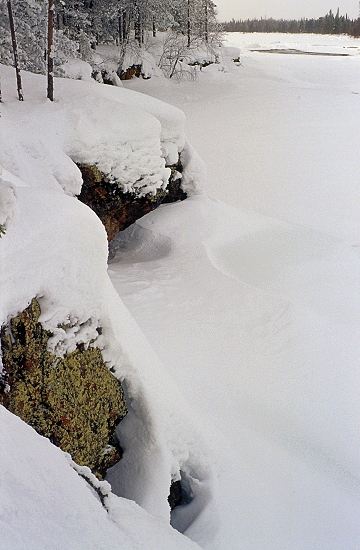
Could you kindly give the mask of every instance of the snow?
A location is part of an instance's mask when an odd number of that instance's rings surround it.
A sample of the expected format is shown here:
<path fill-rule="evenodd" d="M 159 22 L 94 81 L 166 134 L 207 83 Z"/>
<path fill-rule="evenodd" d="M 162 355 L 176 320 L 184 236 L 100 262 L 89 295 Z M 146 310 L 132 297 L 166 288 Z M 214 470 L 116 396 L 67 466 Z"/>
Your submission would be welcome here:
<path fill-rule="evenodd" d="M 359 414 L 360 300 L 358 120 L 360 107 L 360 41 L 344 36 L 229 34 L 220 65 L 202 68 L 196 81 L 172 82 L 154 76 L 148 80 L 134 79 L 120 88 L 73 80 L 56 80 L 56 103 L 46 102 L 43 78 L 24 74 L 25 103 L 17 102 L 12 70 L 1 66 L 4 101 L 0 123 L 1 202 L 0 223 L 6 222 L 6 234 L 0 239 L 1 323 L 25 307 L 32 296 L 39 296 L 43 324 L 54 331 L 53 348 L 59 354 L 94 336 L 97 325 L 104 329 L 96 340 L 115 375 L 123 380 L 130 413 L 117 427 L 125 458 L 109 472 L 108 480 L 121 498 L 110 494 L 108 515 L 86 482 L 74 472 L 69 459 L 5 410 L 1 410 L 2 538 L 10 548 L 60 548 L 192 548 L 231 550 L 357 550 L 360 546 Z M 116 237 L 107 272 L 106 233 L 94 214 L 72 197 L 81 186 L 80 174 L 69 157 L 89 154 L 94 162 L 108 162 L 111 171 L 122 165 L 123 150 L 130 142 L 134 153 L 163 180 L 166 156 L 173 161 L 181 150 L 191 197 L 180 203 L 162 206 Z M 171 523 L 189 539 L 170 529 L 167 499 L 170 482 L 180 478 L 190 502 L 171 512 Z M 254 50 L 277 49 L 324 53 L 350 53 L 346 57 L 258 52 Z M 66 319 L 71 323 L 66 333 L 56 327 Z M 231 61 L 240 47 L 241 66 Z M 122 114 L 134 113 L 134 125 L 127 117 Z M 158 100 L 170 101 L 176 109 Z"/>
<path fill-rule="evenodd" d="M 144 170 L 149 169 L 153 143 L 162 170 L 168 174 L 160 148 L 161 122 L 148 109 L 161 113 L 162 102 L 145 98 L 142 114 L 140 96 L 136 111 L 121 101 L 122 88 L 114 88 L 120 97 L 119 102 L 102 96 L 103 85 L 71 80 L 56 81 L 56 90 L 61 98 L 53 104 L 44 99 L 43 77 L 23 73 L 28 97 L 21 105 L 11 91 L 13 70 L 1 66 L 4 95 L 0 131 L 3 147 L 0 152 L 1 176 L 1 218 L 6 230 L 0 241 L 0 266 L 1 288 L 0 321 L 1 326 L 25 308 L 33 297 L 38 297 L 42 312 L 40 320 L 45 328 L 55 333 L 49 342 L 50 350 L 60 355 L 72 351 L 78 343 L 95 345 L 103 349 L 103 356 L 114 373 L 122 381 L 127 396 L 129 412 L 124 423 L 118 428 L 125 459 L 108 474 L 114 488 L 122 496 L 135 501 L 152 515 L 153 520 L 144 514 L 141 522 L 154 525 L 153 544 L 141 529 L 137 537 L 127 524 L 121 526 L 120 535 L 124 548 L 135 548 L 150 544 L 154 547 L 197 547 L 169 527 L 170 511 L 167 499 L 171 482 L 183 472 L 197 505 L 190 515 L 192 521 L 205 524 L 211 518 L 216 526 L 216 472 L 200 429 L 179 389 L 164 368 L 148 342 L 114 290 L 107 273 L 108 250 L 105 229 L 92 211 L 72 196 L 81 186 L 80 173 L 68 154 L 88 154 L 87 147 L 97 153 L 96 139 L 87 135 L 89 126 L 98 132 L 98 143 L 110 160 L 125 154 L 128 146 L 135 160 L 144 161 Z M 6 547 L 21 546 L 27 537 L 34 548 L 64 547 L 89 548 L 109 547 L 113 536 L 109 527 L 109 543 L 98 543 L 101 527 L 91 543 L 97 522 L 87 515 L 87 501 L 69 504 L 66 513 L 76 518 L 78 532 L 70 524 L 67 537 L 62 532 L 65 521 L 56 519 L 56 488 L 51 494 L 51 502 L 45 501 L 55 512 L 44 517 L 41 501 L 33 490 L 22 507 L 17 504 L 26 488 L 19 472 L 19 484 L 4 502 L 4 543 Z M 37 479 L 43 477 L 42 488 L 47 488 L 47 478 L 42 471 L 41 450 L 30 442 L 22 447 L 22 455 Z M 163 105 L 166 134 L 175 139 L 181 132 L 177 123 L 183 116 L 174 108 L 174 129 L 171 135 L 171 106 Z M 23 465 L 2 457 L 0 470 L 4 478 L 14 478 Z M 10 442 L 12 427 L 2 448 L 10 457 L 20 452 Z M 88 529 L 88 522 L 94 525 L 82 542 L 79 533 Z M 209 504 L 209 513 L 204 521 L 201 516 L 204 505 Z M 135 505 L 127 503 L 129 523 L 132 509 L 138 515 Z M 71 125 L 79 113 L 84 115 L 75 128 Z M 13 533 L 19 516 L 26 518 L 18 521 L 19 536 Z M 57 463 L 48 477 L 57 477 Z M 131 126 L 128 117 L 130 113 L 135 117 Z M 112 116 L 116 119 L 104 131 Z M 200 485 L 198 492 L 191 489 L 195 484 Z M 124 124 L 116 118 L 117 114 L 124 118 Z M 115 505 L 122 512 L 125 506 Z M 127 534 L 129 530 L 132 538 L 128 541 Z M 130 164 L 129 170 L 139 168 Z M 46 517 L 49 525 L 44 527 Z"/>
<path fill-rule="evenodd" d="M 109 494 L 105 499 L 108 513 L 84 477 L 89 477 L 94 487 L 100 486 L 106 495 L 109 489 L 105 486 L 106 482 L 99 482 L 87 469 L 76 467 L 65 453 L 51 444 L 18 418 L 0 406 L 0 429 L 2 446 L 0 450 L 1 470 L 0 516 L 1 536 L 1 548 L 36 550 L 52 548 L 74 550 L 89 548 L 104 550 L 109 547 L 117 549 L 136 550 L 144 547 L 155 550 L 195 549 L 199 547 L 169 527 L 166 523 L 151 516 L 133 502 Z"/>
<path fill-rule="evenodd" d="M 63 72 L 65 77 L 74 79 L 79 80 L 83 80 L 90 81 L 92 73 L 92 68 L 90 64 L 86 62 L 79 59 L 73 58 L 75 59 L 70 59 L 58 68 Z"/>
<path fill-rule="evenodd" d="M 139 195 L 155 194 L 157 190 L 166 186 L 170 171 L 164 164 L 174 164 L 185 145 L 184 126 L 184 115 L 180 111 L 154 99 L 111 86 L 101 86 L 95 82 L 80 82 L 58 79 L 55 84 L 56 102 L 51 104 L 42 98 L 45 87 L 45 77 L 24 73 L 23 77 L 25 94 L 31 103 L 21 110 L 17 104 L 10 103 L 3 113 L 7 127 L 7 136 L 0 136 L 1 143 L 0 164 L 18 177 L 34 185 L 40 184 L 49 187 L 52 182 L 59 184 L 68 194 L 78 194 L 81 187 L 81 174 L 71 160 L 81 163 L 96 164 L 99 170 L 116 180 L 125 192 L 135 192 Z M 4 80 L 3 99 L 5 107 L 14 94 L 11 69 L 3 67 Z M 43 106 L 43 116 L 38 116 L 39 106 Z M 15 155 L 14 150 L 23 151 L 23 155 Z M 42 173 L 42 181 L 38 182 L 38 173 Z M 19 165 L 23 157 L 28 161 Z M 23 128 L 31 128 L 31 133 Z M 43 169 L 47 163 L 47 172 Z"/>
<path fill-rule="evenodd" d="M 118 242 L 118 252 L 110 267 L 111 279 L 125 303 L 206 426 L 203 431 L 215 452 L 219 466 L 221 528 L 217 546 L 223 549 L 356 549 L 360 547 L 359 510 L 359 335 L 360 289 L 358 152 L 360 143 L 356 121 L 359 117 L 359 40 L 343 37 L 228 34 L 228 45 L 241 48 L 241 67 L 231 64 L 231 51 L 223 51 L 227 73 L 203 69 L 195 82 L 172 83 L 131 81 L 125 85 L 163 99 L 169 98 L 186 113 L 186 133 L 207 165 L 206 193 L 179 204 L 164 206 L 136 223 L 130 243 Z M 348 57 L 271 54 L 249 51 L 277 47 L 334 53 L 348 52 Z M 202 533 L 190 529 L 185 533 L 199 541 Z M 216 547 L 210 540 L 200 541 L 204 548 Z"/>
<path fill-rule="evenodd" d="M 11 175 L 4 170 L 1 169 L 0 176 L 1 187 L 0 188 L 0 224 L 3 228 L 7 228 L 10 224 L 12 220 L 16 213 L 16 192 L 14 186 L 11 181 L 12 180 Z"/>

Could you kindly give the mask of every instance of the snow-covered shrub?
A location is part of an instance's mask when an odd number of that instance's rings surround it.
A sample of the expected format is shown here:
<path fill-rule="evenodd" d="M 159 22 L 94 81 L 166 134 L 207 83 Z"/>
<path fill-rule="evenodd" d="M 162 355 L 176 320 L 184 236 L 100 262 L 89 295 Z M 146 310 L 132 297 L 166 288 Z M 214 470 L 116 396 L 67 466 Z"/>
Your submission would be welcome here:
<path fill-rule="evenodd" d="M 6 230 L 9 226 L 17 210 L 16 197 L 16 192 L 14 186 L 10 182 L 5 179 L 6 177 L 3 172 L 0 165 L 0 236 L 5 233 Z"/>
<path fill-rule="evenodd" d="M 62 31 L 55 31 L 54 36 L 54 41 L 55 57 L 54 55 L 55 74 L 58 76 L 64 76 L 63 66 L 66 62 L 74 59 L 79 57 L 79 43 L 69 39 Z M 72 76 L 69 78 L 73 78 Z"/>
<path fill-rule="evenodd" d="M 196 67 L 190 67 L 189 63 L 193 60 L 192 52 L 193 46 L 188 47 L 187 38 L 184 36 L 173 32 L 166 35 L 163 44 L 163 50 L 158 64 L 167 78 L 187 79 L 194 79 L 196 76 Z"/>
<path fill-rule="evenodd" d="M 65 63 L 58 68 L 57 72 L 60 73 L 61 71 L 61 76 L 77 80 L 87 80 L 87 81 L 91 80 L 92 74 L 92 68 L 90 64 L 80 59 L 68 59 Z"/>

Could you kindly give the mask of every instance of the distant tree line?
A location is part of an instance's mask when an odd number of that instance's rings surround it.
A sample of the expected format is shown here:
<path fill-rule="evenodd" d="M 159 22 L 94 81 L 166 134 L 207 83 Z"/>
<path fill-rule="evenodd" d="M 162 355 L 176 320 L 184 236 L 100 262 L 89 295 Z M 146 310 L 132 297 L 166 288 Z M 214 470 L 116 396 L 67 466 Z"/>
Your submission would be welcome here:
<path fill-rule="evenodd" d="M 360 18 L 352 20 L 346 15 L 340 15 L 339 7 L 335 15 L 331 10 L 324 16 L 317 19 L 311 19 L 303 18 L 299 20 L 291 20 L 267 18 L 240 20 L 233 19 L 223 24 L 223 30 L 227 32 L 251 32 L 274 33 L 303 33 L 326 34 L 347 34 L 356 37 L 360 37 Z"/>

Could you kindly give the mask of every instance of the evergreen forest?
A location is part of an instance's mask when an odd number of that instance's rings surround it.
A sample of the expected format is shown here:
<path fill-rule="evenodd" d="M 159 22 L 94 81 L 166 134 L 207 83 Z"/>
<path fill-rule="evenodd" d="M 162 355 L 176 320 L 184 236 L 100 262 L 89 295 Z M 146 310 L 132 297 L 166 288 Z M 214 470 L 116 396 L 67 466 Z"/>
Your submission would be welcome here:
<path fill-rule="evenodd" d="M 216 7 L 212 0 L 0 0 L 0 63 L 14 65 L 14 43 L 15 39 L 19 68 L 45 74 L 47 67 L 47 57 L 53 55 L 55 59 L 55 68 L 71 57 L 78 57 L 86 61 L 90 60 L 97 45 L 107 43 L 116 45 L 123 49 L 123 58 L 127 52 L 146 48 L 146 43 L 149 37 L 155 37 L 158 31 L 170 32 L 189 47 L 196 42 L 210 43 L 214 36 L 218 35 L 220 28 L 216 18 Z M 50 26 L 53 30 L 53 45 L 49 46 Z M 13 30 L 11 23 L 13 19 Z"/>
<path fill-rule="evenodd" d="M 340 15 L 339 7 L 335 15 L 331 10 L 324 16 L 317 19 L 311 18 L 303 18 L 299 20 L 291 20 L 267 18 L 240 20 L 233 19 L 223 24 L 223 30 L 227 32 L 251 32 L 274 33 L 303 33 L 326 34 L 348 34 L 355 37 L 360 37 L 360 18 L 353 20 L 346 15 Z"/>

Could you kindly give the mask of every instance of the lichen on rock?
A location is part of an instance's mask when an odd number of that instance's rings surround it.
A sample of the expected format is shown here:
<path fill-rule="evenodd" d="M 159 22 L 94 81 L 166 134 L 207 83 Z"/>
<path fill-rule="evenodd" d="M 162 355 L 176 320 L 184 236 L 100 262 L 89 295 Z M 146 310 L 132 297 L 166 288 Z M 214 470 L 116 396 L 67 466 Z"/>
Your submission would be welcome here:
<path fill-rule="evenodd" d="M 124 394 L 121 384 L 111 373 L 104 363 L 100 349 L 89 346 L 86 350 L 83 345 L 79 345 L 76 350 L 62 357 L 58 357 L 48 351 L 48 341 L 52 334 L 44 329 L 39 321 L 41 311 L 38 300 L 33 299 L 28 307 L 16 317 L 11 320 L 8 326 L 2 328 L 0 335 L 2 352 L 3 375 L 0 381 L 0 403 L 30 425 L 39 433 L 70 454 L 75 462 L 89 467 L 100 478 L 104 476 L 108 468 L 121 459 L 121 449 L 115 437 L 115 427 L 127 413 Z"/>

